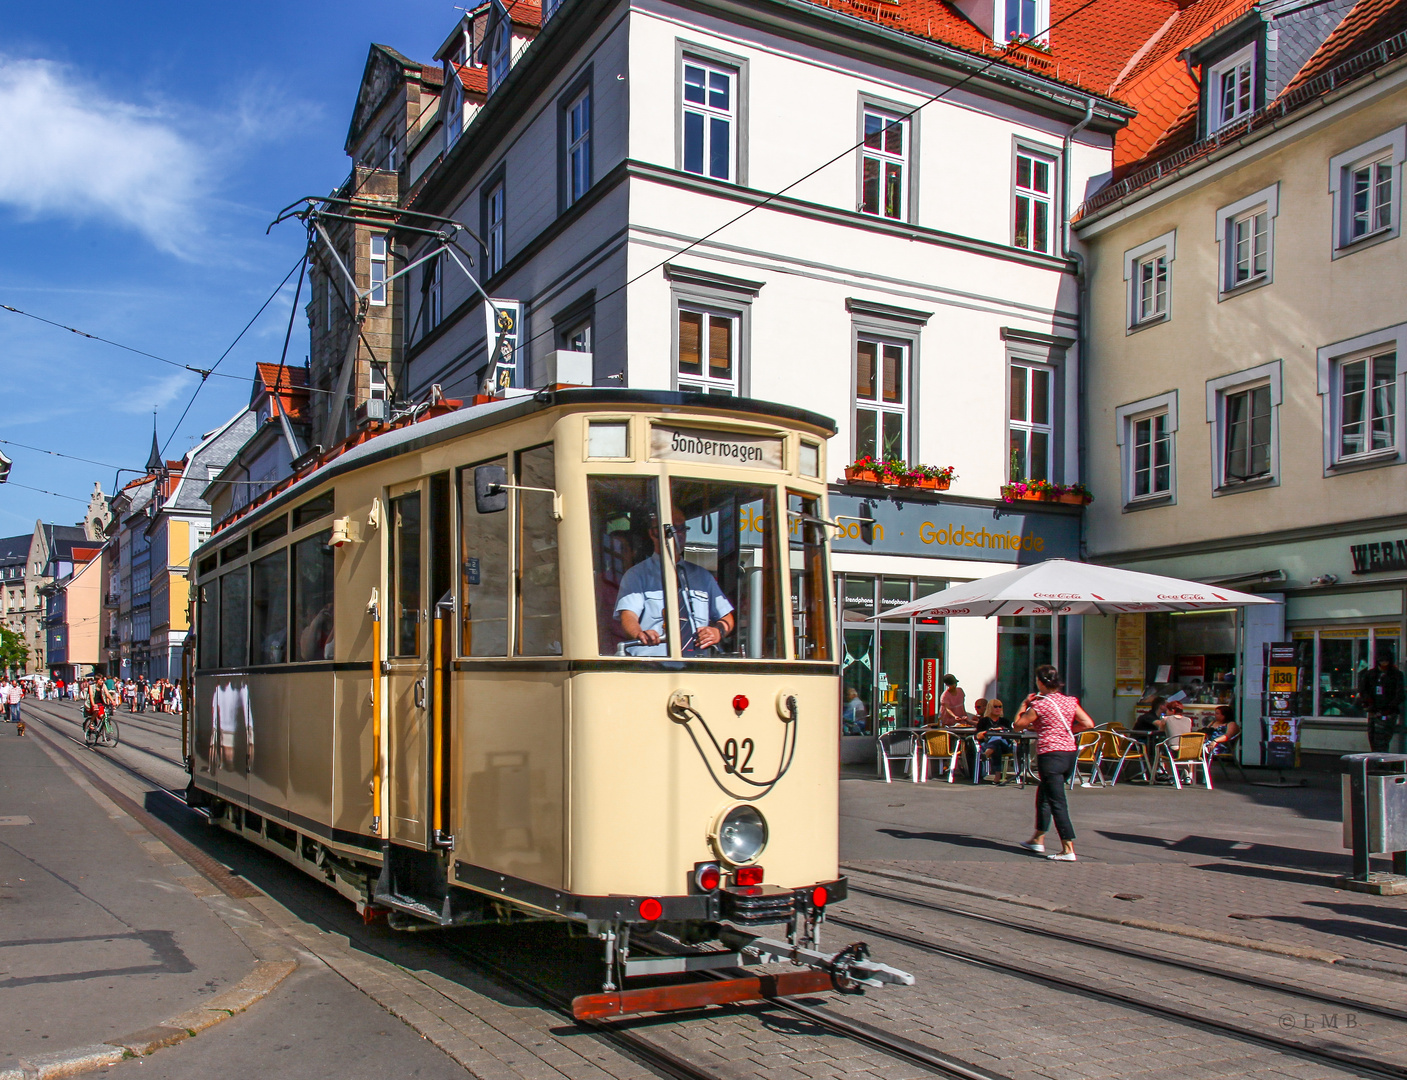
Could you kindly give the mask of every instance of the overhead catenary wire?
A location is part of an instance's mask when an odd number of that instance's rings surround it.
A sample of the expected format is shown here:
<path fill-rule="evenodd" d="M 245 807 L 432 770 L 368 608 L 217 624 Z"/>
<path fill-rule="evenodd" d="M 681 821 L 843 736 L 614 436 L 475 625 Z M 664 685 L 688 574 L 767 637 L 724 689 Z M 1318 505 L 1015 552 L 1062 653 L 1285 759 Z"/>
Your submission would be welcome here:
<path fill-rule="evenodd" d="M 3 486 L 22 488 L 26 490 L 81 503 L 87 506 L 88 500 L 15 482 L 11 480 L 7 480 Z"/>
<path fill-rule="evenodd" d="M 863 137 L 858 141 L 778 190 L 771 192 L 736 215 L 705 234 L 691 241 L 621 284 L 596 298 L 597 303 L 627 289 L 637 282 L 657 272 L 669 263 L 711 239 L 756 211 L 765 207 L 784 194 L 864 147 L 865 141 Z M 931 96 L 887 124 L 885 130 L 908 121 L 925 108 L 965 85 L 1005 60 L 1024 44 L 1024 40 L 1007 44 L 998 54 L 946 88 Z M 1087 0 L 1046 26 L 1044 34 L 1096 4 L 1101 0 Z M 523 340 L 518 347 L 522 349 L 539 339 L 555 332 L 555 328 L 547 328 Z M 448 384 L 443 389 L 449 390 L 479 375 L 478 368 Z M 1087 92 L 1082 96 L 1089 98 L 1100 95 Z"/>

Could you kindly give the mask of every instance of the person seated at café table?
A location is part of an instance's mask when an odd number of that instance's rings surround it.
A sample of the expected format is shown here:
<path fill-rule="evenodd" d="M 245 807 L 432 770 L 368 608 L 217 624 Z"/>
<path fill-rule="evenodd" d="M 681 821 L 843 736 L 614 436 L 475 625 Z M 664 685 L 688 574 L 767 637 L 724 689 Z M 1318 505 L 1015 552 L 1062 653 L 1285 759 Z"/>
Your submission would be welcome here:
<path fill-rule="evenodd" d="M 993 699 L 987 702 L 976 724 L 977 740 L 981 748 L 988 780 L 1003 783 L 1001 774 L 1003 757 L 1012 751 L 1012 743 L 1000 733 L 1010 731 L 1010 725 L 1005 716 L 1003 702 L 999 699 Z"/>
<path fill-rule="evenodd" d="M 1232 706 L 1223 704 L 1217 706 L 1213 715 L 1206 727 L 1202 729 L 1207 738 L 1205 748 L 1209 756 L 1215 756 L 1227 752 L 1231 743 L 1239 733 L 1239 725 L 1233 718 Z"/>
<path fill-rule="evenodd" d="M 1147 710 L 1138 716 L 1133 729 L 1134 736 L 1142 741 L 1150 754 L 1157 743 L 1165 736 L 1167 703 L 1165 697 L 1157 696 L 1152 699 Z"/>

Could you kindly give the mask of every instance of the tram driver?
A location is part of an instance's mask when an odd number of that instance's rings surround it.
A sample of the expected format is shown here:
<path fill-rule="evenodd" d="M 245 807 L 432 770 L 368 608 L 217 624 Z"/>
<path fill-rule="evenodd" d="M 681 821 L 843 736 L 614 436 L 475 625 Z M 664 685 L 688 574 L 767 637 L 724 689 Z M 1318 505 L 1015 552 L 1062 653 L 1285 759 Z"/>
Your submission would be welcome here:
<path fill-rule="evenodd" d="M 659 525 L 652 525 L 648 531 L 655 553 L 628 569 L 621 580 L 615 612 L 625 636 L 640 644 L 630 647 L 632 656 L 667 656 L 664 585 L 661 558 L 662 543 Z M 676 575 L 681 598 L 687 598 L 680 611 L 682 650 L 684 656 L 698 656 L 720 646 L 722 639 L 731 633 L 735 624 L 734 606 L 719 586 L 713 574 L 704 567 L 681 558 L 676 564 Z M 676 510 L 674 516 L 674 543 L 676 550 L 682 552 L 688 528 L 681 510 Z"/>

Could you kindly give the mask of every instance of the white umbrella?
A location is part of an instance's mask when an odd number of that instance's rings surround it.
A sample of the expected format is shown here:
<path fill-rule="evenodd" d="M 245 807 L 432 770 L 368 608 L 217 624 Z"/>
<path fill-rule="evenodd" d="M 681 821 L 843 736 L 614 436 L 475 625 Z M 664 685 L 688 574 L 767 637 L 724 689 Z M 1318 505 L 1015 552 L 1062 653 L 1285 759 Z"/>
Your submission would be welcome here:
<path fill-rule="evenodd" d="M 1096 564 L 1053 559 L 944 589 L 882 613 L 872 618 L 1050 615 L 1052 624 L 1052 658 L 1058 657 L 1058 616 L 1064 614 L 1113 614 L 1224 608 L 1277 602 L 1268 598 L 1171 577 L 1135 572 Z"/>

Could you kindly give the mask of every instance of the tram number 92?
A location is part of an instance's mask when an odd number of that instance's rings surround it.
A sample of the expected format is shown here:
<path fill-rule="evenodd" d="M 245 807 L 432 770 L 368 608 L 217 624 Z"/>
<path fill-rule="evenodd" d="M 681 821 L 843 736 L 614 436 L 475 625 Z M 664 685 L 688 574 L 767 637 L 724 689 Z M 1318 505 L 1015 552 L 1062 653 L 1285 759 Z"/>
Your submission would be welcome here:
<path fill-rule="evenodd" d="M 740 743 L 736 739 L 728 738 L 723 745 L 723 755 L 727 771 L 731 773 L 742 774 L 750 774 L 754 771 L 750 763 L 755 748 L 753 739 L 745 738 Z"/>

